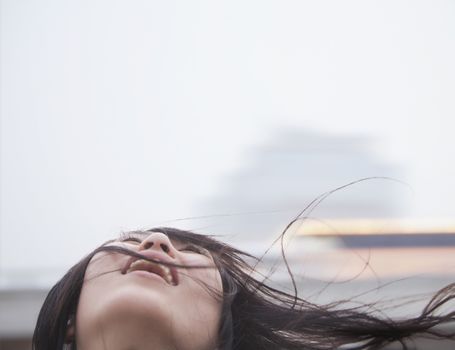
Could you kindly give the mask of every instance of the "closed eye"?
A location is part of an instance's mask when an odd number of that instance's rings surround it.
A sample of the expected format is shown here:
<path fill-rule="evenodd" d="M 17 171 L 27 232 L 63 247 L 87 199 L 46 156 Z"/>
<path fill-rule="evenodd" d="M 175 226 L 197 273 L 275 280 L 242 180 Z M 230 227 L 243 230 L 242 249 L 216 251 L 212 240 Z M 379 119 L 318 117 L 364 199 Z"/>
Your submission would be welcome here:
<path fill-rule="evenodd" d="M 178 250 L 181 251 L 185 251 L 192 252 L 198 254 L 206 255 L 209 254 L 207 250 L 203 248 L 199 247 L 195 245 L 189 244 L 191 245 L 186 245 Z"/>
<path fill-rule="evenodd" d="M 122 242 L 137 243 L 139 244 L 142 243 L 142 240 L 136 237 L 125 237 L 119 240 Z"/>

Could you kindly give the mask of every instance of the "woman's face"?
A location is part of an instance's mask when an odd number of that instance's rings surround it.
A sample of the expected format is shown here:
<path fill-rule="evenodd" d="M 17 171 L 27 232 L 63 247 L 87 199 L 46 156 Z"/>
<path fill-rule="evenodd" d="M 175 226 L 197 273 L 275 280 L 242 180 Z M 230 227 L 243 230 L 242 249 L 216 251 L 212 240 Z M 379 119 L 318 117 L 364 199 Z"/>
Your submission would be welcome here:
<path fill-rule="evenodd" d="M 78 350 L 117 349 L 146 349 L 213 350 L 216 346 L 221 310 L 221 301 L 213 292 L 222 293 L 221 277 L 209 252 L 203 249 L 170 239 L 162 233 L 153 232 L 148 235 L 143 235 L 112 243 L 138 252 L 146 257 L 161 261 L 188 266 L 209 266 L 213 268 L 197 269 L 168 267 L 114 252 L 103 252 L 95 255 L 87 268 L 77 310 L 75 334 Z"/>

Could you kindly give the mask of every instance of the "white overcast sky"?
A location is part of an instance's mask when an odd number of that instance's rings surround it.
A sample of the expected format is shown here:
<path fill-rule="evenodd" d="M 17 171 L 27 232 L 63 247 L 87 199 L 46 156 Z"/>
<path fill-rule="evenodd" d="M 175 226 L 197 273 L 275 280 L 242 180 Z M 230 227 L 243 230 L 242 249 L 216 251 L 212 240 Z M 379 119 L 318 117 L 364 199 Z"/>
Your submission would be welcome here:
<path fill-rule="evenodd" d="M 406 181 L 413 187 L 416 195 L 411 212 L 414 217 L 453 218 L 455 213 L 455 136 L 455 1 L 301 1 L 236 0 L 222 1 L 123 1 L 2 0 L 1 5 L 1 203 L 0 270 L 66 267 L 97 244 L 122 229 L 148 227 L 164 220 L 194 215 L 194 203 L 220 190 L 223 175 L 243 166 L 245 150 L 263 142 L 279 127 L 314 130 L 322 134 L 361 135 L 372 139 L 377 157 L 407 168 Z"/>

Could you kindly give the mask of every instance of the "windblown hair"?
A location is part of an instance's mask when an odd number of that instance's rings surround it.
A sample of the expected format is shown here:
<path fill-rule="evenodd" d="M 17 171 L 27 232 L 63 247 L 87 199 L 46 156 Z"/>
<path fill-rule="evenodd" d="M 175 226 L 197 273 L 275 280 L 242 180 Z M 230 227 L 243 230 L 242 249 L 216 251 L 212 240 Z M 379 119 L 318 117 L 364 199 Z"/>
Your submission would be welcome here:
<path fill-rule="evenodd" d="M 171 228 L 156 228 L 148 231 L 134 232 L 145 236 L 153 232 L 165 233 L 170 239 L 197 245 L 210 251 L 220 272 L 223 284 L 222 311 L 218 342 L 219 350 L 282 349 L 309 349 L 314 350 L 343 348 L 356 349 L 379 349 L 392 342 L 400 342 L 403 349 L 407 349 L 405 339 L 417 335 L 444 338 L 455 338 L 455 333 L 444 333 L 434 327 L 455 320 L 455 311 L 442 315 L 435 315 L 435 311 L 455 297 L 455 284 L 451 284 L 436 293 L 418 317 L 401 320 L 393 320 L 376 316 L 359 307 L 339 309 L 339 304 L 317 305 L 309 302 L 297 296 L 276 289 L 254 276 L 254 267 L 251 263 L 259 259 L 208 236 Z M 74 339 L 71 344 L 65 344 L 67 326 L 74 320 L 87 266 L 94 255 L 102 251 L 124 254 L 144 258 L 140 254 L 118 246 L 109 246 L 103 245 L 92 252 L 71 268 L 64 276 L 50 291 L 40 311 L 33 337 L 33 350 L 47 350 L 78 349 Z"/>

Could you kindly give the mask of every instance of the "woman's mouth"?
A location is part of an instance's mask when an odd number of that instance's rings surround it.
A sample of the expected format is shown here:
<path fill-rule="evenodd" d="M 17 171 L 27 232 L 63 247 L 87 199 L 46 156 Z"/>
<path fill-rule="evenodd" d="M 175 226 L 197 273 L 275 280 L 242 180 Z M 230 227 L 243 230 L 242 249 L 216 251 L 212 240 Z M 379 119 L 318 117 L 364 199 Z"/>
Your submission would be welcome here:
<path fill-rule="evenodd" d="M 133 261 L 129 266 L 126 273 L 129 273 L 135 271 L 143 271 L 154 274 L 158 275 L 166 281 L 170 285 L 176 286 L 178 283 L 176 276 L 177 276 L 175 268 L 170 267 L 157 263 L 151 262 L 143 259 L 139 259 Z"/>

